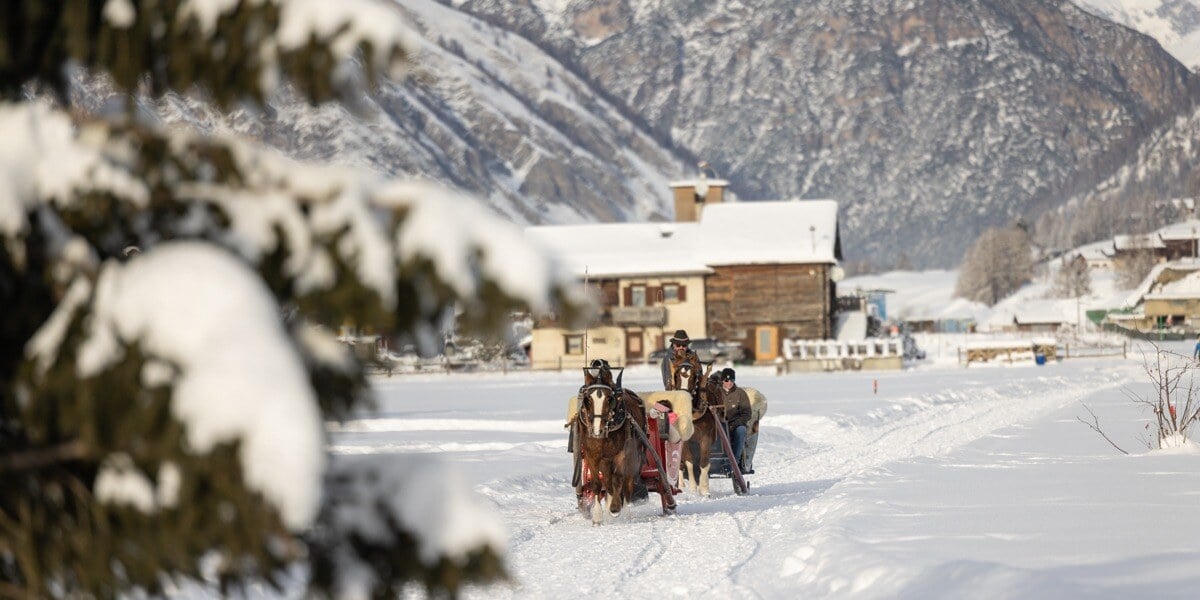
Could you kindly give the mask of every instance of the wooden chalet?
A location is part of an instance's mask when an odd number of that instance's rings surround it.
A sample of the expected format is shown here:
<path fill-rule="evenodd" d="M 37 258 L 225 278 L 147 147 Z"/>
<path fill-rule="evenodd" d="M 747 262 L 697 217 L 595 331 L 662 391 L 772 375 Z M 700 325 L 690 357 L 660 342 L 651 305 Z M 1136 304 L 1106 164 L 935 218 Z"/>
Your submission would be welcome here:
<path fill-rule="evenodd" d="M 726 203 L 707 207 L 701 214 L 700 226 L 704 244 L 704 261 L 714 272 L 705 279 L 707 322 L 710 335 L 724 341 L 738 341 L 751 352 L 757 362 L 768 362 L 780 357 L 784 338 L 827 339 L 834 336 L 836 305 L 836 267 L 841 255 L 836 202 L 825 200 Z"/>
<path fill-rule="evenodd" d="M 530 227 L 526 235 L 560 258 L 579 281 L 593 290 L 599 309 L 596 320 L 584 330 L 565 330 L 551 318 L 540 318 L 533 331 L 531 358 L 534 368 L 562 368 L 582 366 L 588 357 L 601 357 L 619 365 L 645 360 L 653 351 L 664 347 L 672 331 L 684 328 L 692 338 L 714 337 L 723 342 L 740 342 L 758 362 L 770 362 L 781 355 L 784 338 L 825 339 L 833 336 L 835 323 L 837 263 L 841 258 L 836 202 L 827 200 L 768 202 L 726 202 L 724 191 L 728 182 L 702 177 L 695 180 L 672 182 L 678 220 L 674 223 L 632 223 Z"/>

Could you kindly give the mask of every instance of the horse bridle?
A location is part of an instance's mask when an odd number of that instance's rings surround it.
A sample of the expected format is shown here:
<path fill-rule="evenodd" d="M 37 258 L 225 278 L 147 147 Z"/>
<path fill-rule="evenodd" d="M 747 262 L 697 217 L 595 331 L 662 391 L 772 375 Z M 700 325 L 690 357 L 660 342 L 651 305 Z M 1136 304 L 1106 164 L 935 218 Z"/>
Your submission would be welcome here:
<path fill-rule="evenodd" d="M 624 402 L 620 401 L 621 390 L 602 383 L 594 383 L 594 384 L 582 386 L 579 393 L 579 409 L 575 417 L 590 438 L 605 438 L 626 425 L 628 414 Z M 584 414 L 583 408 L 586 401 L 590 400 L 590 393 L 597 390 L 607 391 L 611 396 L 612 408 L 609 412 L 609 417 L 599 434 L 594 433 L 591 426 Z"/>
<path fill-rule="evenodd" d="M 693 419 L 703 414 L 707 409 L 709 402 L 706 385 L 703 381 L 704 377 L 687 363 L 684 363 L 675 369 L 673 374 L 677 384 L 679 377 L 679 373 L 685 367 L 689 367 L 693 373 L 689 380 L 692 384 L 693 389 L 686 390 L 692 398 Z"/>

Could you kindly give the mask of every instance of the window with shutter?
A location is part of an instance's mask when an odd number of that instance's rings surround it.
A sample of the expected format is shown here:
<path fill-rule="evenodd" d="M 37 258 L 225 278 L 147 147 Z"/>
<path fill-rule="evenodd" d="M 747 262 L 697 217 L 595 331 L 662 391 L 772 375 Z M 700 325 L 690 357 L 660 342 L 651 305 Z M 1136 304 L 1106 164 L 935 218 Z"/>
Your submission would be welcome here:
<path fill-rule="evenodd" d="M 661 289 L 663 301 L 664 303 L 673 304 L 679 302 L 679 285 L 674 283 L 668 283 L 663 285 Z"/>
<path fill-rule="evenodd" d="M 678 285 L 678 299 L 681 303 L 686 301 L 686 285 Z"/>

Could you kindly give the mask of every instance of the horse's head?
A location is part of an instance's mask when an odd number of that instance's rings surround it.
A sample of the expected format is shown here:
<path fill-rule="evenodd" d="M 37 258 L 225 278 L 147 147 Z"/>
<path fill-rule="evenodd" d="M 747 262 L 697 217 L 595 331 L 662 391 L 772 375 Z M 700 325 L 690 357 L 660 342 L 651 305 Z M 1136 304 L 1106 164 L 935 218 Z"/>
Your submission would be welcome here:
<path fill-rule="evenodd" d="M 711 373 L 711 365 L 709 368 L 710 374 L 707 375 L 704 387 L 702 391 L 706 405 L 714 405 L 719 406 L 723 404 L 724 400 L 724 389 L 721 382 L 720 373 Z"/>
<path fill-rule="evenodd" d="M 699 383 L 700 375 L 691 363 L 684 362 L 675 366 L 673 372 L 673 384 L 675 390 L 686 391 L 694 395 L 699 387 Z"/>
<path fill-rule="evenodd" d="M 615 387 L 613 379 L 612 369 L 607 361 L 602 359 L 595 359 L 591 361 L 590 366 L 584 368 L 584 385 L 589 386 L 595 384 L 603 384 L 611 387 Z"/>
<path fill-rule="evenodd" d="M 620 399 L 613 388 L 602 383 L 594 383 L 584 387 L 580 395 L 579 417 L 591 437 L 606 437 L 608 433 L 623 423 L 623 412 Z"/>

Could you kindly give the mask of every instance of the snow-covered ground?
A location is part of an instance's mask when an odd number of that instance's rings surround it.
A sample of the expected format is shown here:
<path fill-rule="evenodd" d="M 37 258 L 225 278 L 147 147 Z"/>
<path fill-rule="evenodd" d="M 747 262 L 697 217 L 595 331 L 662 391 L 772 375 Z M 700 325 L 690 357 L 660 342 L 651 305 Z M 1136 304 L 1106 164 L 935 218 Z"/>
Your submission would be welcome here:
<path fill-rule="evenodd" d="M 1200 519 L 1193 510 L 1200 492 L 1200 454 L 1148 452 L 1140 440 L 1149 416 L 1126 397 L 1126 392 L 1149 394 L 1137 352 L 1128 359 L 1081 359 L 1036 366 L 965 368 L 945 363 L 899 372 L 776 375 L 760 368 L 739 369 L 739 382 L 759 389 L 770 398 L 748 496 L 735 496 L 727 479 L 714 480 L 712 497 L 681 496 L 676 516 L 661 517 L 657 496 L 597 528 L 575 510 L 564 424 L 566 400 L 579 385 L 576 373 L 516 373 L 473 376 L 419 375 L 375 380 L 380 411 L 331 428 L 335 454 L 434 453 L 464 470 L 507 527 L 511 585 L 469 590 L 467 597 L 553 598 L 583 596 L 807 597 L 1192 597 L 1200 576 Z M 1075 418 L 1088 415 L 1081 402 L 1095 409 L 1108 435 L 1132 454 L 1123 456 Z M 657 372 L 647 366 L 629 370 L 625 384 L 636 390 L 656 389 Z"/>

